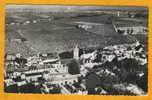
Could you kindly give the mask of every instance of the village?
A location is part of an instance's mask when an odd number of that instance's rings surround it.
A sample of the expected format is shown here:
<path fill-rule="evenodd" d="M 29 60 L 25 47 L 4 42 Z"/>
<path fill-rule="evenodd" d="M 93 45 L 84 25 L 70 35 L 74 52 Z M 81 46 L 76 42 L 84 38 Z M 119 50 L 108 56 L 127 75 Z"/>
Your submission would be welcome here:
<path fill-rule="evenodd" d="M 141 95 L 147 95 L 148 89 L 148 56 L 147 52 L 148 46 L 148 9 L 145 7 L 113 7 L 91 6 L 71 6 L 63 5 L 65 6 L 57 5 L 8 5 L 6 8 L 5 49 L 3 74 L 4 72 L 4 92 L 9 93 L 18 93 L 23 94 L 27 93 L 36 94 L 62 94 L 85 95 L 134 95 L 132 96 Z"/>
<path fill-rule="evenodd" d="M 96 86 L 92 88 L 87 84 L 90 84 L 86 82 L 90 81 L 87 79 L 89 74 L 92 73 L 91 69 L 98 69 L 95 67 L 97 67 L 101 70 L 95 71 L 96 75 L 101 76 L 99 75 L 105 74 L 103 75 L 117 76 L 115 72 L 108 68 L 104 68 L 105 66 L 108 67 L 105 63 L 110 63 L 115 61 L 119 62 L 124 60 L 125 59 L 132 59 L 138 62 L 138 64 L 142 67 L 147 64 L 147 55 L 144 51 L 143 46 L 139 41 L 134 42 L 136 43 L 131 44 L 127 44 L 108 46 L 101 49 L 97 49 L 92 52 L 79 55 L 79 49 L 78 45 L 76 45 L 73 51 L 73 60 L 70 60 L 71 65 L 67 63 L 63 63 L 59 56 L 53 58 L 50 57 L 46 54 L 38 54 L 31 57 L 25 58 L 21 57 L 23 56 L 19 54 L 13 55 L 6 55 L 5 60 L 5 69 L 4 73 L 5 77 L 4 85 L 5 83 L 5 88 L 7 92 L 24 93 L 45 93 L 43 94 L 53 93 L 58 94 L 56 93 L 67 94 L 80 94 L 85 95 L 89 94 L 92 90 L 92 89 L 98 94 L 108 94 L 108 91 L 104 90 L 102 86 Z M 126 91 L 131 93 L 135 95 L 144 95 L 144 91 L 140 88 L 131 84 L 130 89 L 120 90 L 122 91 Z M 136 74 L 139 78 L 141 78 L 147 73 L 145 73 L 141 71 Z M 121 70 L 117 68 L 119 67 L 114 65 L 113 70 Z M 34 89 L 33 91 L 28 88 L 30 88 Z M 109 66 L 112 67 L 113 65 Z M 117 88 L 119 87 L 114 87 Z M 136 91 L 139 90 L 138 92 Z"/>

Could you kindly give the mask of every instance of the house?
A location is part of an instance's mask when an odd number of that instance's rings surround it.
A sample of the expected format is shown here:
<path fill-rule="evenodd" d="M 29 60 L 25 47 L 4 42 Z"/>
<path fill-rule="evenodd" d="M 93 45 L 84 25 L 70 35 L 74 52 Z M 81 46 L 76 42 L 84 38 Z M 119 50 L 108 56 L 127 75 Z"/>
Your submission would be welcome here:
<path fill-rule="evenodd" d="M 66 73 L 59 73 L 57 74 L 50 74 L 50 77 L 49 78 L 53 81 L 49 81 L 53 84 L 57 84 L 61 85 L 68 84 L 73 84 L 74 82 L 78 82 L 78 78 L 80 75 L 81 74 L 73 75 Z"/>
<path fill-rule="evenodd" d="M 97 55 L 97 52 L 99 51 L 95 50 L 94 52 L 90 53 L 83 54 L 79 57 L 83 60 L 84 60 L 84 63 L 93 61 L 93 59 L 94 61 Z"/>
<path fill-rule="evenodd" d="M 22 43 L 22 40 L 18 38 L 14 39 L 11 39 L 11 42 L 15 42 Z"/>
<path fill-rule="evenodd" d="M 11 61 L 9 60 L 14 61 L 16 58 L 17 57 L 13 54 L 7 54 L 5 57 L 6 62 L 7 61 Z"/>
<path fill-rule="evenodd" d="M 147 34 L 148 30 L 147 26 L 135 24 L 134 25 L 130 24 L 132 25 L 128 24 L 117 24 L 113 25 L 115 29 L 115 31 L 121 34 L 125 35 L 129 35 L 130 33 L 130 35 L 143 34 Z"/>
<path fill-rule="evenodd" d="M 85 22 L 81 21 L 79 22 L 75 22 L 72 24 L 76 25 L 77 28 L 84 29 L 86 31 L 97 34 L 105 33 L 105 30 L 104 30 L 106 26 L 104 25 L 106 24 L 99 23 L 89 22 Z"/>
<path fill-rule="evenodd" d="M 15 25 L 15 23 L 13 22 L 11 22 L 10 25 Z"/>
<path fill-rule="evenodd" d="M 31 21 L 34 23 L 37 23 L 37 21 L 35 20 Z"/>

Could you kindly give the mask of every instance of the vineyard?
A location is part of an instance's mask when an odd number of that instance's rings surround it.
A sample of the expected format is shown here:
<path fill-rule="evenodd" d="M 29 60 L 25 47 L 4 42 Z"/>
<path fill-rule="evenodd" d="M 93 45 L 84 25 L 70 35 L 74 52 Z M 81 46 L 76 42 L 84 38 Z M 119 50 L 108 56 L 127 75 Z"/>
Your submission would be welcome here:
<path fill-rule="evenodd" d="M 109 45 L 121 44 L 126 43 L 131 43 L 135 42 L 135 41 L 134 37 L 119 35 L 121 34 L 116 33 L 112 25 L 109 20 L 111 19 L 111 15 L 106 15 L 90 16 L 86 15 L 88 16 L 69 17 L 58 19 L 53 20 L 50 22 L 43 21 L 35 23 L 30 23 L 27 25 L 10 25 L 6 27 L 6 39 L 16 38 L 20 38 L 20 35 L 22 35 L 21 38 L 23 38 L 28 41 L 27 45 L 29 45 L 35 50 L 41 52 L 60 52 L 72 50 L 75 46 L 77 44 L 78 44 L 80 48 L 99 47 L 101 48 L 106 46 Z M 94 28 L 90 31 L 85 31 L 87 30 L 80 29 L 75 26 L 74 22 L 79 22 L 77 21 L 81 21 L 93 23 L 99 23 L 104 25 L 104 27 L 98 27 Z M 11 48 L 17 47 L 15 45 L 12 47 L 12 45 L 6 45 L 9 51 L 14 50 Z M 146 41 L 146 37 L 139 38 L 141 37 L 139 36 L 136 37 L 145 42 Z M 24 48 L 26 48 L 26 46 L 24 46 L 24 43 L 22 43 Z M 22 17 L 24 16 L 27 14 L 23 14 Z M 35 18 L 40 18 L 38 17 L 37 17 L 33 16 Z M 103 29 L 98 29 L 100 28 L 105 28 Z M 99 34 L 94 34 L 97 32 Z M 33 17 L 31 16 L 30 16 L 31 19 Z M 99 31 L 102 30 L 101 32 Z"/>

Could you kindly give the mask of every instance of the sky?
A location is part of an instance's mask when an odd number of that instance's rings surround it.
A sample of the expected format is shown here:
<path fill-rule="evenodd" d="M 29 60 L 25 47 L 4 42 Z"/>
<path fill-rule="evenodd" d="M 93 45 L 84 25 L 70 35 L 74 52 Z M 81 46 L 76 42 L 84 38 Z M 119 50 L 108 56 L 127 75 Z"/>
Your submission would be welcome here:
<path fill-rule="evenodd" d="M 130 7 L 132 6 L 128 7 L 130 6 L 126 7 L 128 6 L 123 7 L 117 6 L 76 6 L 62 5 L 8 5 L 7 4 L 6 9 L 14 9 L 12 8 L 17 9 L 22 9 L 20 8 L 27 9 L 39 9 L 43 10 L 44 8 L 44 10 L 57 11 L 65 11 L 63 10 L 72 11 L 84 10 L 99 9 L 116 9 L 120 10 L 118 9 L 131 10 L 146 10 L 146 7 L 134 7 L 136 6 L 132 7 L 134 6 Z"/>

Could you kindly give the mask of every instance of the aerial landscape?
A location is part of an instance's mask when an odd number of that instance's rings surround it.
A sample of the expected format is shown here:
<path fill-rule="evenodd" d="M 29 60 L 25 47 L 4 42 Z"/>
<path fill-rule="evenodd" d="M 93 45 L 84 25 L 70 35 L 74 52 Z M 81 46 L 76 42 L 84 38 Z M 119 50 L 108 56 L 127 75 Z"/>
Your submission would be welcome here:
<path fill-rule="evenodd" d="M 5 28 L 5 54 L 4 77 L 4 91 L 7 93 L 22 93 L 45 94 L 68 94 L 91 95 L 147 95 L 148 91 L 148 56 L 147 52 L 148 44 L 148 8 L 144 7 L 118 6 L 87 6 L 53 5 L 6 5 Z"/>

